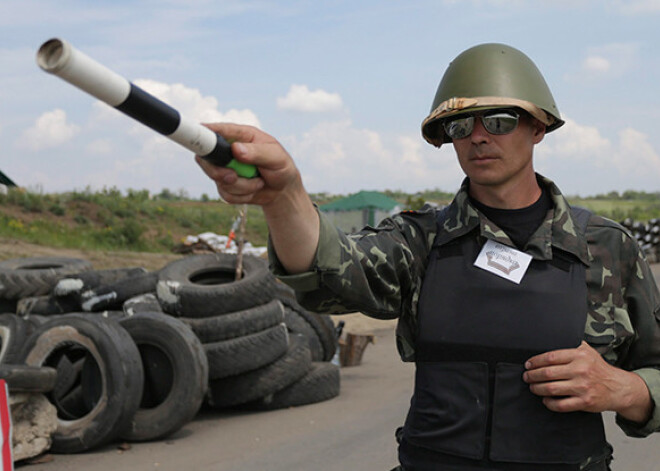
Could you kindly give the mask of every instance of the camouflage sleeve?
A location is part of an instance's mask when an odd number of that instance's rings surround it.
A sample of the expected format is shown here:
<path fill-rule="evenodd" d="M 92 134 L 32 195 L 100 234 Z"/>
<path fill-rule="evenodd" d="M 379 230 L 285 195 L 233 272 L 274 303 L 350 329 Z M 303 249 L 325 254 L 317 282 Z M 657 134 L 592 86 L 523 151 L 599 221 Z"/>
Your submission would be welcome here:
<path fill-rule="evenodd" d="M 632 273 L 626 288 L 626 298 L 631 321 L 635 331 L 635 339 L 631 344 L 626 356 L 623 360 L 622 367 L 638 374 L 645 382 L 649 390 L 654 406 L 653 414 L 648 422 L 644 424 L 636 424 L 617 416 L 617 423 L 627 435 L 635 437 L 644 437 L 660 430 L 660 296 L 657 285 L 649 266 L 636 243 L 637 255 L 634 272 Z"/>
<path fill-rule="evenodd" d="M 643 437 L 660 430 L 660 296 L 657 285 L 649 266 L 639 246 L 630 233 L 614 222 L 596 216 L 591 220 L 587 235 L 592 263 L 590 284 L 590 319 L 586 332 L 587 341 L 602 353 L 605 359 L 619 367 L 637 373 L 647 384 L 654 406 L 653 415 L 646 424 L 636 424 L 617 416 L 617 423 L 628 436 Z"/>
<path fill-rule="evenodd" d="M 274 249 L 269 245 L 269 256 L 273 273 L 296 290 L 299 302 L 306 308 L 313 311 L 335 314 L 353 312 L 361 312 L 372 317 L 383 319 L 391 319 L 400 316 L 401 307 L 413 289 L 421 283 L 429 248 L 435 234 L 435 212 L 431 209 L 424 211 L 398 214 L 381 222 L 376 228 L 366 227 L 356 234 L 346 234 L 334 226 L 323 213 L 319 212 L 321 228 L 319 243 L 312 269 L 308 272 L 289 276 L 278 262 Z"/>

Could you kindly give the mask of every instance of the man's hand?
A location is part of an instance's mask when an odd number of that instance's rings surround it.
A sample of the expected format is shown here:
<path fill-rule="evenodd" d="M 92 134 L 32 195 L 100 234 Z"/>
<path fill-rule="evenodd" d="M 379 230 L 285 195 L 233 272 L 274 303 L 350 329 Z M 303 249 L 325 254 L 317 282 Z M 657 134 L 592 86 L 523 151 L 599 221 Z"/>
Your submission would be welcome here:
<path fill-rule="evenodd" d="M 276 139 L 254 127 L 234 124 L 210 124 L 206 126 L 232 143 L 232 154 L 237 161 L 255 165 L 259 171 L 259 177 L 248 179 L 239 177 L 234 170 L 215 166 L 197 156 L 196 160 L 203 170 L 216 184 L 220 197 L 228 203 L 260 205 L 263 209 L 273 245 L 280 261 L 286 270 L 292 274 L 306 271 L 311 267 L 318 243 L 319 235 L 319 219 L 312 202 L 303 185 L 301 176 L 291 157 Z"/>
<path fill-rule="evenodd" d="M 240 178 L 232 169 L 215 166 L 198 156 L 196 160 L 208 176 L 215 181 L 220 196 L 227 202 L 233 204 L 254 204 L 263 206 L 272 203 L 285 191 L 304 191 L 299 173 L 290 156 L 276 139 L 254 127 L 232 124 L 208 124 L 207 127 L 216 132 L 232 143 L 232 153 L 235 159 L 241 162 L 256 165 L 261 176 L 251 179 Z"/>
<path fill-rule="evenodd" d="M 652 411 L 652 403 L 648 389 L 644 381 L 638 375 L 615 367 L 607 363 L 596 350 L 583 341 L 579 348 L 550 351 L 530 358 L 525 364 L 526 370 L 522 379 L 529 384 L 531 392 L 543 398 L 543 403 L 548 409 L 558 412 L 583 411 L 593 412 L 614 411 L 626 419 L 640 423 L 647 422 Z"/>

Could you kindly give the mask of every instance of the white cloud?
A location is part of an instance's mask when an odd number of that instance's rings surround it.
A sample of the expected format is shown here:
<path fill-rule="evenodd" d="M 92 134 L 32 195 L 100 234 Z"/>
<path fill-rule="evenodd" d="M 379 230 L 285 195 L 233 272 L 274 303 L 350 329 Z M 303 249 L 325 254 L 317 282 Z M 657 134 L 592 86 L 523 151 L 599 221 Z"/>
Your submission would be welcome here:
<path fill-rule="evenodd" d="M 588 7 L 597 8 L 601 8 L 604 4 L 608 7 L 622 14 L 631 15 L 660 12 L 660 2 L 657 0 L 607 0 L 604 2 L 600 0 L 495 0 L 468 0 L 474 5 L 480 7 L 507 8 L 509 9 L 536 8 L 538 4 L 555 9 L 572 9 Z M 463 3 L 467 3 L 467 0 L 443 0 L 443 3 L 450 6 Z"/>
<path fill-rule="evenodd" d="M 660 2 L 657 0 L 610 0 L 610 4 L 623 14 L 631 15 L 649 13 L 660 12 Z"/>
<path fill-rule="evenodd" d="M 616 152 L 613 156 L 613 161 L 616 168 L 641 177 L 647 177 L 650 175 L 657 179 L 660 174 L 660 156 L 648 141 L 648 136 L 632 128 L 626 128 L 619 133 L 619 141 Z"/>
<path fill-rule="evenodd" d="M 633 43 L 613 43 L 591 48 L 587 51 L 588 57 L 583 61 L 583 70 L 592 75 L 620 77 L 619 76 L 629 73 L 632 68 L 634 68 L 638 61 L 639 51 L 639 44 Z"/>
<path fill-rule="evenodd" d="M 306 188 L 312 192 L 327 192 L 342 194 L 367 189 L 400 189 L 413 192 L 430 188 L 455 189 L 460 185 L 462 174 L 450 145 L 439 151 L 424 143 L 419 136 L 400 135 L 396 136 L 384 135 L 372 130 L 356 128 L 349 119 L 321 122 L 300 136 L 291 136 L 281 140 L 294 159 L 303 176 Z"/>
<path fill-rule="evenodd" d="M 640 43 L 628 42 L 630 43 L 613 43 L 587 48 L 584 53 L 579 69 L 565 74 L 565 78 L 570 81 L 582 84 L 588 82 L 601 81 L 605 79 L 611 79 L 618 78 L 629 75 L 639 68 L 640 60 Z"/>
<path fill-rule="evenodd" d="M 286 96 L 277 98 L 277 106 L 281 109 L 306 112 L 315 112 L 313 113 L 323 112 L 338 111 L 342 109 L 343 103 L 341 96 L 336 93 L 330 93 L 320 89 L 312 91 L 305 85 L 300 85 L 292 84 Z"/>
<path fill-rule="evenodd" d="M 86 152 L 93 154 L 100 154 L 104 155 L 111 154 L 113 149 L 112 142 L 108 139 L 96 139 L 88 144 L 86 147 Z"/>
<path fill-rule="evenodd" d="M 581 125 L 569 118 L 565 119 L 566 124 L 555 132 L 558 141 L 555 147 L 556 153 L 563 158 L 574 160 L 591 159 L 594 155 L 605 154 L 611 151 L 611 144 L 609 140 L 601 136 L 600 133 L 596 127 Z"/>
<path fill-rule="evenodd" d="M 65 111 L 61 109 L 56 109 L 52 111 L 46 112 L 39 116 L 33 126 L 24 131 L 20 139 L 17 143 L 18 147 L 31 150 L 39 150 L 57 147 L 67 142 L 79 133 L 80 127 L 74 124 L 68 123 Z"/>
<path fill-rule="evenodd" d="M 205 96 L 197 89 L 187 87 L 181 84 L 169 84 L 147 79 L 134 80 L 136 85 L 173 107 L 182 115 L 200 122 L 229 122 L 252 125 L 260 128 L 260 123 L 255 113 L 248 109 L 239 110 L 231 109 L 221 113 L 218 108 L 218 100 L 212 96 Z"/>
<path fill-rule="evenodd" d="M 608 72 L 611 67 L 610 61 L 605 58 L 598 56 L 589 56 L 584 60 L 582 65 L 585 70 L 589 72 Z"/>
<path fill-rule="evenodd" d="M 469 2 L 478 7 L 487 7 L 491 6 L 495 8 L 504 8 L 509 9 L 520 8 L 524 7 L 527 0 L 469 0 Z M 443 3 L 450 6 L 459 4 L 468 3 L 466 0 L 443 0 L 442 4 Z"/>
<path fill-rule="evenodd" d="M 614 190 L 623 191 L 630 189 L 657 191 L 657 179 L 660 174 L 660 155 L 650 142 L 648 136 L 632 128 L 623 129 L 613 138 L 604 137 L 597 128 L 580 124 L 570 119 L 566 119 L 566 125 L 558 130 L 537 149 L 536 158 L 537 169 L 551 178 L 561 176 L 558 182 L 567 194 L 593 195 Z"/>
<path fill-rule="evenodd" d="M 414 138 L 410 136 L 399 136 L 398 141 L 401 148 L 401 162 L 406 164 L 419 165 L 423 163 L 422 153 L 421 155 L 422 145 L 426 143 L 418 138 Z"/>

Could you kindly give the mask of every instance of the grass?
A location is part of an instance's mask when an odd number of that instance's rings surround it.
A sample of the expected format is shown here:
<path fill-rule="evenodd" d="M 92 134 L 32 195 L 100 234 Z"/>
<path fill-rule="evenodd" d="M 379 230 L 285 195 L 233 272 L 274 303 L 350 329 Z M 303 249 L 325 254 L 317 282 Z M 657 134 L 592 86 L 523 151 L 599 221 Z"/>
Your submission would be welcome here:
<path fill-rule="evenodd" d="M 0 195 L 0 236 L 56 247 L 107 250 L 129 250 L 149 252 L 168 252 L 186 236 L 209 232 L 228 234 L 234 221 L 239 213 L 239 208 L 211 200 L 196 201 L 173 198 L 168 199 L 150 198 L 147 192 L 130 192 L 125 195 L 114 189 L 97 192 L 86 191 L 52 195 L 30 193 L 14 188 L 5 195 Z M 262 211 L 256 207 L 249 207 L 247 216 L 246 237 L 253 245 L 264 245 L 267 240 L 267 230 Z"/>
<path fill-rule="evenodd" d="M 571 204 L 584 207 L 596 213 L 620 222 L 627 218 L 646 222 L 655 218 L 660 218 L 660 197 L 654 200 L 648 200 L 636 199 L 632 200 L 618 199 L 600 199 L 568 198 Z"/>
<path fill-rule="evenodd" d="M 0 237 L 15 239 L 47 246 L 96 250 L 123 250 L 160 253 L 169 252 L 186 236 L 209 232 L 228 234 L 241 209 L 203 196 L 201 200 L 196 200 L 164 190 L 158 195 L 152 196 L 145 190 L 122 192 L 113 188 L 94 192 L 89 189 L 59 194 L 44 194 L 11 188 L 7 194 L 0 194 Z M 597 213 L 618 221 L 628 218 L 645 222 L 654 218 L 660 218 L 660 194 L 631 193 L 622 195 L 616 193 L 590 198 L 568 197 L 570 203 L 588 208 Z M 267 228 L 261 208 L 249 206 L 246 229 L 246 239 L 256 246 L 264 246 L 267 241 Z M 384 192 L 404 205 L 415 210 L 428 200 L 446 204 L 451 200 L 452 194 L 434 190 L 411 195 L 400 192 Z M 315 202 L 322 204 L 338 197 L 318 194 L 311 196 Z"/>

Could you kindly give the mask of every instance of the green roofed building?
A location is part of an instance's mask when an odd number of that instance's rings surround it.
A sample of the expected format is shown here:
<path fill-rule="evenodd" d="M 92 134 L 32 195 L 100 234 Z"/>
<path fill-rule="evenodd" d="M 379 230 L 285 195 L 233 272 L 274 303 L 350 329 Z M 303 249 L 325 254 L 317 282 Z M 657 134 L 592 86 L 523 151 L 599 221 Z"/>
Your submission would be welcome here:
<path fill-rule="evenodd" d="M 375 226 L 384 218 L 400 211 L 400 204 L 395 200 L 381 193 L 374 191 L 361 191 L 357 193 L 337 200 L 319 207 L 320 210 L 325 213 L 334 224 L 345 232 L 353 232 L 360 229 L 366 225 Z"/>

